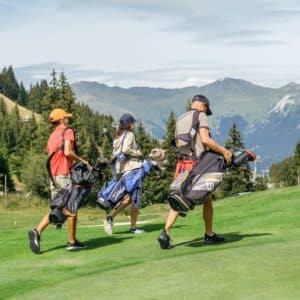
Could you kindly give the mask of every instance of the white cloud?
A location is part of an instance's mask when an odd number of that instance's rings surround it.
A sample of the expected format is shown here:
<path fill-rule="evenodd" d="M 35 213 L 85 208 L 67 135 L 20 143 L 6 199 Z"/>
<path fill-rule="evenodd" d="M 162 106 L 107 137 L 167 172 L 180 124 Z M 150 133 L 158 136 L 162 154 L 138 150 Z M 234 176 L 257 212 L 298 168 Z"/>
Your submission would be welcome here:
<path fill-rule="evenodd" d="M 0 41 L 5 41 L 5 47 L 1 47 L 0 66 L 13 64 L 16 68 L 51 61 L 58 61 L 64 66 L 67 76 L 72 79 L 96 79 L 108 84 L 120 84 L 125 86 L 138 85 L 148 85 L 172 87 L 187 85 L 199 85 L 223 77 L 240 77 L 256 82 L 263 82 L 274 86 L 299 79 L 300 62 L 299 57 L 300 43 L 299 38 L 299 1 L 260 0 L 246 1 L 228 1 L 162 0 L 55 0 L 51 1 L 33 0 L 26 1 L 26 5 L 16 1 L 1 0 L 0 4 Z M 35 76 L 44 74 L 37 70 Z M 18 69 L 24 75 L 25 70 Z M 5 15 L 5 22 L 1 19 Z"/>

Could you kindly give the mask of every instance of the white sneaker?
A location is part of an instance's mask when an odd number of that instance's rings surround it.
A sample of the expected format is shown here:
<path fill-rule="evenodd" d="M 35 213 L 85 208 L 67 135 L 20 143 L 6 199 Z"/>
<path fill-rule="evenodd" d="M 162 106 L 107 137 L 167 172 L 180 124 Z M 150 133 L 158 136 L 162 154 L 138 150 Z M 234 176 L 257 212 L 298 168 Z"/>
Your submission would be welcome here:
<path fill-rule="evenodd" d="M 107 235 L 112 235 L 113 233 L 112 227 L 113 225 L 113 220 L 111 216 L 107 216 L 107 217 L 103 219 L 104 230 Z"/>
<path fill-rule="evenodd" d="M 144 230 L 136 228 L 132 229 L 131 227 L 130 232 L 130 233 L 135 234 L 141 234 L 145 232 Z"/>

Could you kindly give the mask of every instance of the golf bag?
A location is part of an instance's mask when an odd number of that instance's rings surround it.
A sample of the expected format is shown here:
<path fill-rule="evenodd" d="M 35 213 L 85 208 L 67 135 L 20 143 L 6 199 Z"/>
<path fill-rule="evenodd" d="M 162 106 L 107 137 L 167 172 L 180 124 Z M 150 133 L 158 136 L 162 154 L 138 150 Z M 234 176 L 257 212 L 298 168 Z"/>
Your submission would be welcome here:
<path fill-rule="evenodd" d="M 183 214 L 192 209 L 198 204 L 203 204 L 207 196 L 215 190 L 221 183 L 223 179 L 223 175 L 229 166 L 227 164 L 223 156 L 212 151 L 209 151 L 204 153 L 200 160 L 194 165 L 191 171 L 184 171 L 174 180 L 170 187 L 170 193 L 168 199 L 171 208 Z M 232 165 L 238 167 L 249 161 L 252 161 L 256 159 L 255 154 L 249 150 L 243 150 L 233 154 Z"/>
<path fill-rule="evenodd" d="M 153 166 L 150 160 L 144 160 L 141 168 L 133 170 L 124 174 L 120 178 L 112 180 L 103 186 L 98 193 L 97 198 L 97 202 L 102 209 L 107 210 L 114 208 L 124 197 L 127 193 L 130 195 L 136 207 L 138 207 L 140 203 L 141 197 L 142 186 L 142 182 L 145 176 L 149 174 Z"/>
<path fill-rule="evenodd" d="M 50 205 L 51 211 L 49 216 L 49 220 L 51 224 L 62 225 L 66 220 L 70 216 L 75 216 L 78 210 L 84 203 L 88 195 L 96 181 L 102 179 L 104 175 L 102 172 L 109 162 L 105 159 L 99 159 L 91 170 L 88 169 L 86 165 L 80 162 L 75 164 L 72 171 L 71 176 L 71 184 L 68 185 L 60 190 L 52 200 Z"/>

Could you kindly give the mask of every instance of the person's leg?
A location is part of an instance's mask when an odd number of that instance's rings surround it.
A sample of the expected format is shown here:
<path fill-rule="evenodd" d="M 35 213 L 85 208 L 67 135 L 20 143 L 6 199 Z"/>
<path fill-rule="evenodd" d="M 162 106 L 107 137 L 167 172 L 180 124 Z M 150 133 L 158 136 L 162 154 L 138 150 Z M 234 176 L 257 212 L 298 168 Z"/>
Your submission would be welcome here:
<path fill-rule="evenodd" d="M 131 222 L 131 229 L 135 229 L 136 227 L 137 220 L 139 209 L 135 207 L 134 203 L 131 204 L 130 212 L 131 220 L 130 218 Z"/>
<path fill-rule="evenodd" d="M 203 205 L 203 216 L 205 227 L 205 233 L 210 236 L 213 234 L 213 207 L 211 195 L 206 198 L 206 200 Z"/>
<path fill-rule="evenodd" d="M 74 250 L 78 250 L 86 248 L 86 244 L 82 243 L 76 239 L 77 218 L 77 213 L 76 215 L 70 216 L 68 218 L 68 237 L 67 250 L 71 251 Z"/>
<path fill-rule="evenodd" d="M 54 199 L 57 194 L 61 189 L 65 187 L 69 184 L 71 183 L 70 175 L 57 175 L 59 176 L 54 176 L 53 178 L 56 184 L 55 186 L 51 180 L 50 181 L 51 199 Z M 62 224 L 56 224 L 56 226 L 55 226 L 57 230 L 61 230 L 62 228 Z"/>
<path fill-rule="evenodd" d="M 118 205 L 111 211 L 110 216 L 113 218 L 122 211 L 128 206 L 131 204 L 131 199 L 129 195 L 125 195 L 123 199 L 120 203 L 119 205 Z"/>
<path fill-rule="evenodd" d="M 157 239 L 160 245 L 161 249 L 169 249 L 172 247 L 170 241 L 170 231 L 172 227 L 175 223 L 180 213 L 170 208 L 167 218 L 164 230 L 161 233 Z"/>
<path fill-rule="evenodd" d="M 28 232 L 29 244 L 32 251 L 33 252 L 37 254 L 41 253 L 40 252 L 40 237 L 43 231 L 49 224 L 49 213 L 47 213 L 42 219 L 36 229 L 31 230 Z"/>
<path fill-rule="evenodd" d="M 146 232 L 142 229 L 137 228 L 137 221 L 139 210 L 140 209 L 136 207 L 133 201 L 132 201 L 130 213 L 131 219 L 131 223 L 130 232 L 134 234 L 140 234 Z"/>
<path fill-rule="evenodd" d="M 179 212 L 176 211 L 172 209 L 170 209 L 169 214 L 168 214 L 166 222 L 165 227 L 164 229 L 167 234 L 170 235 L 170 231 L 172 227 L 175 223 L 179 215 Z"/>
<path fill-rule="evenodd" d="M 113 224 L 113 218 L 122 211 L 128 206 L 130 205 L 131 201 L 130 197 L 129 195 L 125 195 L 122 201 L 112 210 L 110 214 L 106 216 L 103 220 L 104 230 L 108 236 L 113 234 L 113 228 L 112 230 Z"/>
<path fill-rule="evenodd" d="M 213 232 L 213 208 L 212 197 L 208 196 L 203 206 L 203 217 L 205 225 L 205 229 L 204 242 L 206 244 L 212 244 L 221 243 L 225 241 L 225 238 L 217 235 L 217 234 Z"/>
<path fill-rule="evenodd" d="M 40 236 L 42 235 L 42 233 L 46 227 L 50 224 L 49 219 L 49 217 L 50 213 L 47 213 L 42 219 L 38 226 L 36 228 Z"/>
<path fill-rule="evenodd" d="M 49 214 L 48 212 L 42 219 L 36 228 L 40 236 L 46 227 L 50 224 L 49 219 L 50 212 Z M 55 197 L 59 190 L 58 188 L 54 186 L 54 185 L 51 180 L 50 183 L 51 199 L 53 199 Z M 56 183 L 60 186 L 60 183 Z"/>
<path fill-rule="evenodd" d="M 75 243 L 76 239 L 76 231 L 77 219 L 77 215 L 73 216 L 69 216 L 68 219 L 68 242 L 71 243 Z"/>

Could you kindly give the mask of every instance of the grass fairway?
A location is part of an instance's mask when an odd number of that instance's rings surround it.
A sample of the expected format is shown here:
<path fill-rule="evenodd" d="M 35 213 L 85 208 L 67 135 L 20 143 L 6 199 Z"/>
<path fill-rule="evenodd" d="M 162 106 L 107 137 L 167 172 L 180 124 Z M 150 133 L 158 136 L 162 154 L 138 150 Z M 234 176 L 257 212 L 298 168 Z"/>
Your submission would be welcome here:
<path fill-rule="evenodd" d="M 42 237 L 42 255 L 35 255 L 28 249 L 27 230 L 33 227 L 41 216 L 39 211 L 37 216 L 31 212 L 0 211 L 0 267 L 0 299 L 29 299 L 223 299 L 300 299 L 300 187 L 294 187 L 244 195 L 215 203 L 215 231 L 225 236 L 227 240 L 225 244 L 214 246 L 203 246 L 203 225 L 201 216 L 202 210 L 200 206 L 187 217 L 179 219 L 172 233 L 174 249 L 162 251 L 157 244 L 156 239 L 163 226 L 164 218 L 160 217 L 154 222 L 140 226 L 148 232 L 138 236 L 127 234 L 128 226 L 115 226 L 115 235 L 106 238 L 101 227 L 82 227 L 78 229 L 78 237 L 87 243 L 88 249 L 70 253 L 65 250 L 66 228 L 59 232 L 50 227 Z M 92 218 L 90 224 L 99 224 L 100 220 Z"/>

